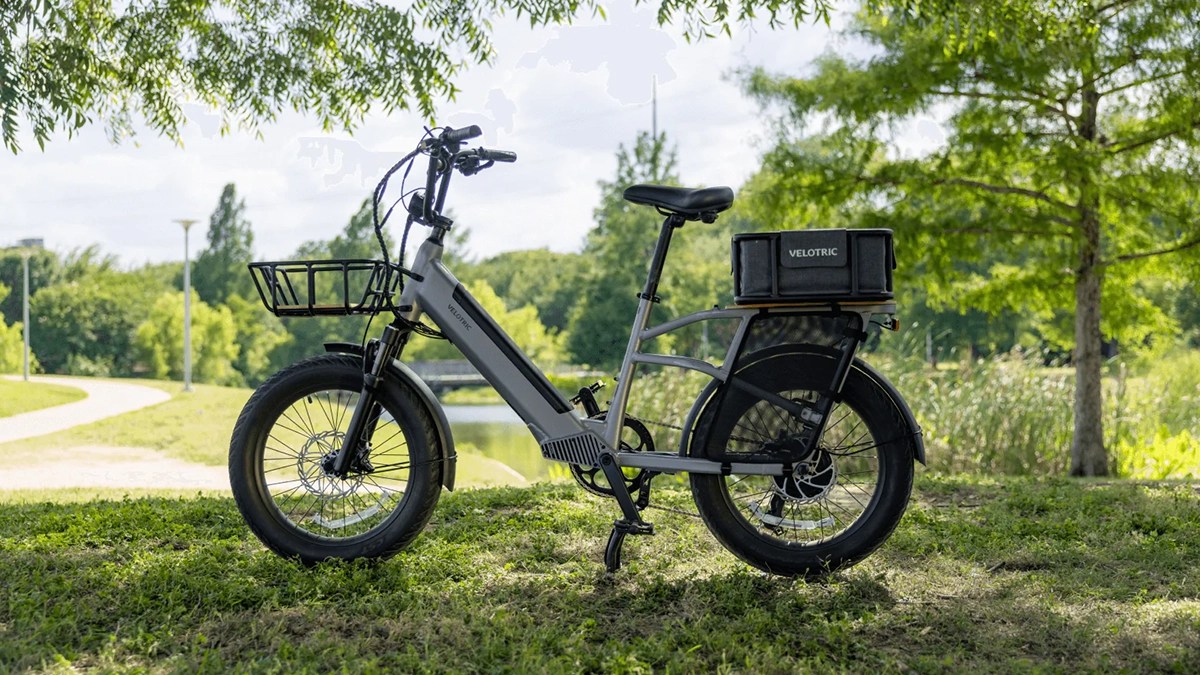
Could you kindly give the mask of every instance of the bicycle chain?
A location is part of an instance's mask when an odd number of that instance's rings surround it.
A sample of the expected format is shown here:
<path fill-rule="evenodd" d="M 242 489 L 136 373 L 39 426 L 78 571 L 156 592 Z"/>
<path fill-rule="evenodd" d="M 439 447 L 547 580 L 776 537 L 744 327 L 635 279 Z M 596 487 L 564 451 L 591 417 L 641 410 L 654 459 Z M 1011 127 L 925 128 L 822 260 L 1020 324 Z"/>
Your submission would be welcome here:
<path fill-rule="evenodd" d="M 645 419 L 626 414 L 626 418 L 632 419 L 645 425 L 661 427 L 683 432 L 683 427 L 664 422 Z M 698 512 L 691 512 L 669 507 L 660 506 L 652 504 L 647 504 L 646 508 L 667 512 L 702 520 L 702 518 Z"/>
<path fill-rule="evenodd" d="M 668 423 L 635 417 L 626 413 L 626 418 L 633 419 L 644 424 L 662 427 L 683 432 L 684 431 L 684 427 L 673 425 Z"/>
<path fill-rule="evenodd" d="M 663 422 L 634 417 L 627 414 L 626 417 L 634 419 L 644 424 L 666 428 L 682 432 L 686 431 L 683 427 Z M 729 440 L 733 440 L 746 443 L 754 443 L 759 441 L 752 439 L 731 435 Z"/>

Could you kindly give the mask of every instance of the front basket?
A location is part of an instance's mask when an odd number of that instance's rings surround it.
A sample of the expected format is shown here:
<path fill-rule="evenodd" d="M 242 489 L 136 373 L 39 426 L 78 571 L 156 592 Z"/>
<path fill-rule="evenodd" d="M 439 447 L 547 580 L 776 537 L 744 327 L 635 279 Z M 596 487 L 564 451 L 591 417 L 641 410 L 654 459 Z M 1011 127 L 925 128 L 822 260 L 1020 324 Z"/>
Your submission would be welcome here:
<path fill-rule="evenodd" d="M 339 316 L 365 314 L 374 315 L 390 307 L 401 277 L 408 272 L 400 266 L 375 260 L 356 259 L 352 260 L 329 260 L 258 262 L 250 263 L 249 268 L 261 299 L 266 308 L 277 316 Z"/>

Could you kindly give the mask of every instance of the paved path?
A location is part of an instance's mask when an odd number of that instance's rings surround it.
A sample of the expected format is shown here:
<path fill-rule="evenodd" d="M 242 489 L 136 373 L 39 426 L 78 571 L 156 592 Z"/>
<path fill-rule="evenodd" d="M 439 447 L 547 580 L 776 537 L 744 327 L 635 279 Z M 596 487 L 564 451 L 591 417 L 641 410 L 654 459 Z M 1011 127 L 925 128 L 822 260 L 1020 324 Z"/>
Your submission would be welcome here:
<path fill-rule="evenodd" d="M 0 467 L 0 490 L 74 488 L 118 488 L 203 489 L 229 492 L 228 470 L 224 467 L 203 465 L 168 457 L 157 451 L 141 448 L 100 446 L 89 445 L 66 448 L 50 453 L 51 456 L 33 463 L 26 462 L 17 467 Z"/>
<path fill-rule="evenodd" d="M 74 426 L 85 424 L 166 401 L 171 398 L 170 394 L 155 388 L 136 384 L 100 381 L 86 378 L 40 376 L 31 378 L 32 381 L 64 385 L 78 388 L 88 393 L 85 399 L 71 403 L 7 417 L 0 418 L 0 443 L 35 437 L 64 430 Z"/>

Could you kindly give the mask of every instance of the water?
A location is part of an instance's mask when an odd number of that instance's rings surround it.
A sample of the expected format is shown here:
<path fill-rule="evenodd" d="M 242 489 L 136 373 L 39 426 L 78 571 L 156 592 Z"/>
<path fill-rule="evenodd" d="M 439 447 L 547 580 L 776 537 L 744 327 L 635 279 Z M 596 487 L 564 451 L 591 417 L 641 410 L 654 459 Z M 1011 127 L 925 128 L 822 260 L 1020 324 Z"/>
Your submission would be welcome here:
<path fill-rule="evenodd" d="M 505 473 L 493 466 L 485 467 L 472 466 L 471 454 L 475 453 L 505 465 L 520 475 L 526 483 L 548 480 L 553 462 L 543 459 L 538 445 L 524 423 L 509 407 L 501 405 L 449 405 L 444 407 L 456 445 L 463 454 L 459 462 L 459 470 L 464 480 L 464 488 L 475 482 L 477 472 L 485 472 L 484 482 L 488 484 L 523 484 L 513 475 L 509 481 L 505 479 Z"/>

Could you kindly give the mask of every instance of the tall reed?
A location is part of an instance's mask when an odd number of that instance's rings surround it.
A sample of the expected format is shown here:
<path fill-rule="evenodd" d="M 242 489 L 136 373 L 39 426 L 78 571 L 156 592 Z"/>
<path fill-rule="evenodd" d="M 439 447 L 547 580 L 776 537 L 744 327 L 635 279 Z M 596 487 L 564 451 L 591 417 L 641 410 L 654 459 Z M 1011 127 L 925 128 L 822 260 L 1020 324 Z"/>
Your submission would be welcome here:
<path fill-rule="evenodd" d="M 1067 473 L 1073 432 L 1074 372 L 1068 367 L 1047 367 L 1041 354 L 1018 350 L 990 358 L 932 367 L 898 349 L 866 355 L 866 359 L 893 381 L 911 407 L 923 431 L 929 470 L 941 473 L 1009 475 L 1061 475 Z M 1119 476 L 1155 479 L 1200 475 L 1200 351 L 1186 350 L 1167 355 L 1134 375 L 1123 365 L 1111 364 L 1111 374 L 1105 378 L 1104 427 L 1113 472 Z M 667 369 L 639 376 L 630 401 L 630 413 L 647 420 L 658 450 L 676 451 L 680 425 L 708 377 Z"/>

